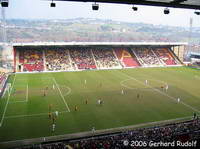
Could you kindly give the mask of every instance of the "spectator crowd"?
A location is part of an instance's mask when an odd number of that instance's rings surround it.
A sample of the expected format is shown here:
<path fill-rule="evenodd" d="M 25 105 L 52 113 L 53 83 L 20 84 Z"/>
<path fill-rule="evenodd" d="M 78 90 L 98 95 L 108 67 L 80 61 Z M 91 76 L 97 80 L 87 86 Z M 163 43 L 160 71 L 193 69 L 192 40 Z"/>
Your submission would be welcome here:
<path fill-rule="evenodd" d="M 134 130 L 127 131 L 104 135 L 99 136 L 95 136 L 81 139 L 73 140 L 69 140 L 53 143 L 49 143 L 25 147 L 22 149 L 119 149 L 130 148 L 130 146 L 128 146 L 123 142 L 126 141 L 130 141 L 128 142 L 135 141 L 144 141 L 148 144 L 149 141 L 158 142 L 162 141 L 165 142 L 180 141 L 182 142 L 200 140 L 200 121 L 197 116 L 195 119 L 183 122 L 169 124 L 160 126 L 156 126 L 148 128 L 142 128 Z M 200 142 L 197 142 L 196 146 L 198 146 Z M 134 147 L 137 148 L 139 147 Z"/>
<path fill-rule="evenodd" d="M 176 61 L 175 60 L 170 54 L 167 49 L 163 48 L 158 48 L 153 51 L 158 55 L 159 59 L 167 65 L 176 65 Z"/>
<path fill-rule="evenodd" d="M 0 95 L 2 93 L 4 85 L 8 76 L 8 74 L 4 72 L 0 71 Z"/>
<path fill-rule="evenodd" d="M 93 49 L 94 57 L 96 61 L 98 67 L 101 68 L 113 68 L 120 67 L 119 61 L 118 61 L 113 52 L 113 50 L 99 49 Z"/>
<path fill-rule="evenodd" d="M 96 66 L 93 58 L 92 55 L 91 49 L 72 49 L 74 50 L 70 50 L 70 55 L 73 61 L 78 68 L 79 69 L 96 69 Z"/>
<path fill-rule="evenodd" d="M 46 50 L 45 53 L 46 63 L 46 67 L 47 71 L 62 71 L 71 70 L 73 69 L 70 62 L 69 55 L 69 51 L 65 49 L 56 49 L 54 50 Z"/>
<path fill-rule="evenodd" d="M 144 65 L 148 66 L 151 65 L 149 66 L 156 65 L 160 65 L 160 62 L 157 56 L 153 53 L 151 49 L 145 48 L 144 49 L 140 48 L 141 49 L 136 49 L 135 52 L 137 55 L 141 60 Z"/>
<path fill-rule="evenodd" d="M 20 50 L 19 59 L 19 63 L 23 64 L 23 71 L 43 71 L 44 69 L 43 60 L 43 56 L 42 52 L 44 51 L 40 50 L 35 50 L 25 49 L 21 51 Z"/>
<path fill-rule="evenodd" d="M 63 47 L 52 47 L 54 48 L 36 49 L 19 49 L 19 65 L 23 67 L 22 71 L 67 71 L 72 70 L 99 69 L 107 69 L 127 67 L 137 67 L 141 65 L 143 66 L 147 66 L 176 65 L 176 58 L 170 53 L 168 49 L 164 48 L 157 48 L 153 49 L 149 48 L 141 48 L 133 49 L 129 51 L 125 50 L 121 50 L 102 48 L 75 48 L 71 48 L 67 49 Z"/>

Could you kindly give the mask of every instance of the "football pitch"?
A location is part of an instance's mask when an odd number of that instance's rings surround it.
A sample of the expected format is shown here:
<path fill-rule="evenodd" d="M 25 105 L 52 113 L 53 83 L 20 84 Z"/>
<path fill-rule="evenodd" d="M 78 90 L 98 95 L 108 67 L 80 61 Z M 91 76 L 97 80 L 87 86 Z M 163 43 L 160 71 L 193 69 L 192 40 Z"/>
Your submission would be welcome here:
<path fill-rule="evenodd" d="M 14 74 L 9 77 L 8 83 L 11 83 L 10 92 L 6 92 L 0 101 L 0 143 L 3 142 L 19 140 L 53 136 L 91 131 L 94 126 L 96 131 L 134 125 L 147 124 L 153 122 L 161 122 L 167 120 L 174 120 L 191 118 L 194 112 L 200 115 L 200 71 L 195 69 L 184 67 L 171 67 L 169 68 L 143 68 L 116 70 L 84 71 L 76 72 L 33 73 L 21 74 Z M 56 125 L 54 133 L 52 130 L 52 120 L 48 117 L 49 111 L 53 113 L 59 112 L 58 116 L 55 121 Z M 97 104 L 99 99 L 103 101 L 102 105 Z M 166 91 L 166 85 L 168 85 L 168 89 Z M 179 97 L 180 102 L 176 101 Z M 75 109 L 77 106 L 77 112 Z"/>

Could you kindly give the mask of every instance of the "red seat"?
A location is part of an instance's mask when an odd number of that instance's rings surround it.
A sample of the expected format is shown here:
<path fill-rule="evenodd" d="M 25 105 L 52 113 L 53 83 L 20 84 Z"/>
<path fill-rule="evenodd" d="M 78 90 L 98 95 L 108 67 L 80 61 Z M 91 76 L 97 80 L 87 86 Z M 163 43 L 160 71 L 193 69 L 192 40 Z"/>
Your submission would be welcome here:
<path fill-rule="evenodd" d="M 156 49 L 154 50 L 156 54 L 159 58 L 163 60 L 163 62 L 167 65 L 176 65 L 177 64 L 174 57 L 171 55 L 169 49 L 163 48 L 161 49 Z"/>
<path fill-rule="evenodd" d="M 136 67 L 140 66 L 140 65 L 135 57 L 134 59 L 133 57 L 129 52 L 127 49 L 115 49 L 115 52 L 119 60 L 123 61 L 123 63 L 124 63 L 126 67 Z"/>
<path fill-rule="evenodd" d="M 44 69 L 42 54 L 42 51 L 38 50 L 19 50 L 19 63 L 23 65 L 23 71 L 43 71 Z"/>

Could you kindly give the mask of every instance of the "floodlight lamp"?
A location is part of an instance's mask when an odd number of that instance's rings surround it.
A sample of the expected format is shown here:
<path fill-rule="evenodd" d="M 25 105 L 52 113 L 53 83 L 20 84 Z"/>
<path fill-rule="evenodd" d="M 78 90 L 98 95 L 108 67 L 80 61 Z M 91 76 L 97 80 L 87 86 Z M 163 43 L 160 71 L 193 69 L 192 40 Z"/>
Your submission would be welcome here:
<path fill-rule="evenodd" d="M 52 1 L 50 4 L 50 7 L 56 7 L 56 3 L 53 2 L 53 0 Z"/>
<path fill-rule="evenodd" d="M 8 3 L 9 5 L 8 0 L 1 0 L 0 3 L 1 1 L 1 6 L 4 7 L 8 7 Z"/>
<path fill-rule="evenodd" d="M 197 15 L 200 15 L 200 11 L 199 10 L 195 10 L 195 12 L 193 12 Z"/>
<path fill-rule="evenodd" d="M 99 9 L 99 5 L 97 3 L 96 5 L 96 1 L 93 5 L 92 3 L 92 10 L 98 11 L 97 10 Z"/>
<path fill-rule="evenodd" d="M 164 9 L 164 14 L 169 14 L 170 12 L 171 11 L 167 8 Z"/>
<path fill-rule="evenodd" d="M 134 6 L 132 7 L 133 11 L 137 11 L 138 9 L 139 8 Z"/>

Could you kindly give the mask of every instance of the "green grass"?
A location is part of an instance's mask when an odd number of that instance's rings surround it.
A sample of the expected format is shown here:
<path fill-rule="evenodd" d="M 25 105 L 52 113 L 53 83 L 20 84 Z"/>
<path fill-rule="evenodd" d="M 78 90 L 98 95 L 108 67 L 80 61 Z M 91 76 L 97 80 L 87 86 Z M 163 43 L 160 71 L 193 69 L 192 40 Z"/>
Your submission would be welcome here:
<path fill-rule="evenodd" d="M 0 119 L 3 123 L 0 129 L 0 142 L 42 137 L 89 131 L 94 127 L 98 130 L 134 125 L 151 122 L 178 118 L 192 116 L 195 110 L 200 111 L 200 71 L 184 67 L 174 68 L 141 68 L 135 69 L 113 70 L 70 72 L 48 73 L 22 74 L 18 74 L 10 76 L 9 81 L 14 86 L 9 98 L 7 92 L 0 102 Z M 52 122 L 48 117 L 48 107 L 49 103 L 53 105 L 52 111 L 57 111 L 61 112 L 56 121 L 56 128 L 55 132 L 51 132 L 52 126 Z M 170 86 L 167 93 L 160 88 L 166 83 Z M 97 105 L 97 99 L 102 99 L 104 102 L 103 106 Z M 48 85 L 48 89 L 46 97 L 43 96 L 43 91 Z M 179 97 L 184 104 L 178 103 L 175 100 Z M 78 111 L 73 110 L 75 106 L 78 106 Z M 145 85 L 145 80 L 148 80 L 149 85 Z M 88 99 L 88 105 L 84 104 L 86 99 Z M 140 94 L 140 98 L 137 100 L 137 94 Z M 123 89 L 125 94 L 120 94 Z M 87 80 L 86 84 L 83 82 Z M 55 88 L 53 90 L 53 83 Z M 68 106 L 70 110 L 69 113 Z"/>

